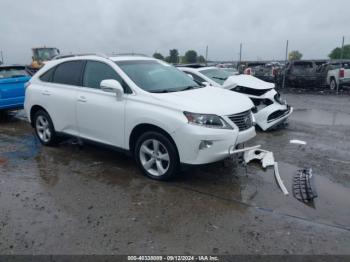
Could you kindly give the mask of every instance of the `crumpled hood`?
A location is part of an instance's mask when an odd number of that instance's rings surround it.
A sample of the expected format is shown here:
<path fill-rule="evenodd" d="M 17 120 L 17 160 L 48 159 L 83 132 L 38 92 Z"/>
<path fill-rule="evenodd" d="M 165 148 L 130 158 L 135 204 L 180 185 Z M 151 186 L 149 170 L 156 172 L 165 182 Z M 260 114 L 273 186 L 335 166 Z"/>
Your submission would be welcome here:
<path fill-rule="evenodd" d="M 220 88 L 214 87 L 206 87 L 186 91 L 178 92 L 157 94 L 155 93 L 151 93 L 152 96 L 160 102 L 163 102 L 165 106 L 172 107 L 183 111 L 187 111 L 195 113 L 199 113 L 214 114 L 222 116 L 234 114 L 249 110 L 254 106 L 250 99 L 244 95 L 234 92 Z"/>
<path fill-rule="evenodd" d="M 240 75 L 235 75 L 230 77 L 224 82 L 223 87 L 226 89 L 231 89 L 236 86 L 241 86 L 254 89 L 261 89 L 259 90 L 271 89 L 275 88 L 275 84 L 261 80 L 253 76 L 249 75 L 242 74 Z"/>

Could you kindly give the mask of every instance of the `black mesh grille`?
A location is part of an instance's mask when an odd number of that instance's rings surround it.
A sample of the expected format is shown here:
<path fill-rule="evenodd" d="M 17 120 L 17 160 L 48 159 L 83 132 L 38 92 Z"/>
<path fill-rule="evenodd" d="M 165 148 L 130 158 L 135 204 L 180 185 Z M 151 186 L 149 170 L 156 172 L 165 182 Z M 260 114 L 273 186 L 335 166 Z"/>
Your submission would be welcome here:
<path fill-rule="evenodd" d="M 290 107 L 288 106 L 286 110 L 280 110 L 276 111 L 268 116 L 268 122 L 271 122 L 286 115 L 290 112 Z"/>
<path fill-rule="evenodd" d="M 229 119 L 237 125 L 240 131 L 243 131 L 248 129 L 252 127 L 253 126 L 253 122 L 252 115 L 250 110 L 237 114 L 229 116 Z"/>

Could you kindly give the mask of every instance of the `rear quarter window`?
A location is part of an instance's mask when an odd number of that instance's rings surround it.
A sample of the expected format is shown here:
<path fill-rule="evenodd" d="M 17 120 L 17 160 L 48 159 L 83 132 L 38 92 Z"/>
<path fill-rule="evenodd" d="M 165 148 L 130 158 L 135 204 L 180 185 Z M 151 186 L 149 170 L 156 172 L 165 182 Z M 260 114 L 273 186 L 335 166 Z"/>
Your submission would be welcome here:
<path fill-rule="evenodd" d="M 47 71 L 39 77 L 40 80 L 46 82 L 52 82 L 52 80 L 53 74 L 56 68 L 55 66 L 54 68 L 52 68 Z"/>
<path fill-rule="evenodd" d="M 79 60 L 77 61 L 71 61 L 62 63 L 56 66 L 56 68 L 53 75 L 52 82 L 54 83 L 79 86 L 81 85 L 81 76 L 84 63 L 84 62 Z"/>

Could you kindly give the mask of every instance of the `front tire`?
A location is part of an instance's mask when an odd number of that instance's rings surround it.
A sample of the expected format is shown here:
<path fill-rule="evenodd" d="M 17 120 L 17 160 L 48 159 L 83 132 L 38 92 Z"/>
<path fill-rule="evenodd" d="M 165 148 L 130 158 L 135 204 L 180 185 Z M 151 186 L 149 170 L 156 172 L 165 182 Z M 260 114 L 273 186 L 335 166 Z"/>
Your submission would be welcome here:
<path fill-rule="evenodd" d="M 43 110 L 39 110 L 35 115 L 33 121 L 34 119 L 34 126 L 36 135 L 41 143 L 44 145 L 48 146 L 52 146 L 56 145 L 57 141 L 57 136 L 51 119 L 47 112 Z"/>
<path fill-rule="evenodd" d="M 137 163 L 145 175 L 146 175 L 152 179 L 159 180 L 168 180 L 174 177 L 178 171 L 179 165 L 179 159 L 177 151 L 175 146 L 169 138 L 162 134 L 158 132 L 151 131 L 143 134 L 138 138 L 135 148 L 134 152 L 134 156 Z"/>

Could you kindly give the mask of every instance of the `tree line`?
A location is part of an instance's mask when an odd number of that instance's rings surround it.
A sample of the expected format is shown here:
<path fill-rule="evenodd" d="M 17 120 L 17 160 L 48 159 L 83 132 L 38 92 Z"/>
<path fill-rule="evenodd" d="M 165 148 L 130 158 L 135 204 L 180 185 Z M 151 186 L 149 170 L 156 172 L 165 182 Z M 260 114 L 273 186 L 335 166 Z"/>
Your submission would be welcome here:
<path fill-rule="evenodd" d="M 334 48 L 328 56 L 331 59 L 340 59 L 343 57 L 343 59 L 350 59 L 350 45 L 344 45 L 343 52 L 343 56 L 340 54 L 342 53 L 342 49 L 343 48 L 339 47 Z M 288 59 L 292 61 L 297 60 L 301 60 L 303 54 L 297 50 L 293 50 L 295 51 L 291 51 L 288 56 Z"/>
<path fill-rule="evenodd" d="M 177 64 L 182 63 L 182 64 L 191 63 L 206 63 L 206 61 L 203 55 L 198 55 L 196 51 L 194 50 L 190 50 L 186 51 L 184 55 L 182 57 L 179 53 L 177 49 L 171 49 L 168 56 L 164 56 L 160 53 L 156 51 L 153 55 L 154 58 L 159 59 L 165 61 L 169 63 Z M 301 60 L 303 56 L 303 55 L 300 51 L 296 50 L 293 51 L 292 51 L 288 54 L 288 58 L 290 61 Z M 340 47 L 335 47 L 328 56 L 331 59 L 339 59 L 341 58 L 342 48 Z M 343 51 L 343 59 L 350 59 L 350 43 L 349 45 L 345 45 Z"/>
<path fill-rule="evenodd" d="M 207 62 L 203 55 L 198 55 L 196 51 L 194 50 L 190 50 L 186 51 L 184 55 L 182 57 L 179 53 L 177 49 L 173 49 L 169 50 L 169 55 L 165 57 L 160 53 L 156 51 L 153 55 L 154 58 L 159 59 L 165 61 L 169 63 L 177 64 L 182 63 L 182 64 L 191 63 L 203 63 Z"/>

